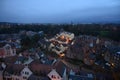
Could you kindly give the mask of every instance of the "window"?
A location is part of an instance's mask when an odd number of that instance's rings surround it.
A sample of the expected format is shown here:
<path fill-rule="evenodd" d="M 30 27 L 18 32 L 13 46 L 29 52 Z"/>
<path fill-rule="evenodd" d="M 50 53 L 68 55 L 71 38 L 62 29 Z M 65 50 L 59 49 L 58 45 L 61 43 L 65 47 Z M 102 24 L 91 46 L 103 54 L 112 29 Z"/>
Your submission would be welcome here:
<path fill-rule="evenodd" d="M 29 75 L 29 72 L 25 72 L 26 75 Z"/>
<path fill-rule="evenodd" d="M 22 73 L 24 74 L 24 70 Z"/>
<path fill-rule="evenodd" d="M 50 77 L 53 78 L 53 75 Z"/>
<path fill-rule="evenodd" d="M 51 78 L 56 79 L 56 76 L 54 75 L 52 75 Z"/>
<path fill-rule="evenodd" d="M 27 77 L 23 76 L 23 79 L 27 79 Z"/>

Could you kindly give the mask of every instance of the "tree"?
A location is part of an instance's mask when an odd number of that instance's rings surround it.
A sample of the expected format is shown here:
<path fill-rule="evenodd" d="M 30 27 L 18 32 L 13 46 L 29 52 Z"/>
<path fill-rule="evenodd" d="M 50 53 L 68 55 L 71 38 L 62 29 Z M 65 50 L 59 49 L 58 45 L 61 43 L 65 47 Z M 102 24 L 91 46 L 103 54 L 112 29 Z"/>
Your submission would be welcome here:
<path fill-rule="evenodd" d="M 24 36 L 21 40 L 21 45 L 23 49 L 25 49 L 31 47 L 31 40 L 28 36 Z"/>

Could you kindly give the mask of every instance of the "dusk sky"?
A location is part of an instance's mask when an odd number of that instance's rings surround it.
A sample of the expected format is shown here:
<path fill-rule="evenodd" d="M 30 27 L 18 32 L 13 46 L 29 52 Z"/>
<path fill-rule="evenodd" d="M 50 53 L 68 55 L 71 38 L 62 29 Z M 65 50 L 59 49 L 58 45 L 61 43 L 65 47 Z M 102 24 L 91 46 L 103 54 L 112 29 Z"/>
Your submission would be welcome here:
<path fill-rule="evenodd" d="M 76 23 L 80 23 L 105 22 L 120 22 L 120 0 L 0 0 L 0 22 L 9 22 L 26 23 L 68 23 L 72 22 Z"/>

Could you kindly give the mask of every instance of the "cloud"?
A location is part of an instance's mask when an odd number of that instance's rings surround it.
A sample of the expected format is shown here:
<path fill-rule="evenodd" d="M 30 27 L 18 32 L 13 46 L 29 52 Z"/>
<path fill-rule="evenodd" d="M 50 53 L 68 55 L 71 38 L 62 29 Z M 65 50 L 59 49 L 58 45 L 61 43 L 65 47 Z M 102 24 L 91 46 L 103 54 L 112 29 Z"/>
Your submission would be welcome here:
<path fill-rule="evenodd" d="M 120 10 L 118 9 L 120 6 L 120 0 L 0 0 L 0 21 L 7 21 L 26 22 L 57 22 L 61 21 L 63 22 L 65 21 L 78 20 L 79 22 L 80 18 L 84 20 L 88 18 L 98 18 L 102 16 L 103 17 L 107 17 L 111 16 L 115 18 L 119 17 Z M 107 18 L 106 19 L 107 21 Z"/>

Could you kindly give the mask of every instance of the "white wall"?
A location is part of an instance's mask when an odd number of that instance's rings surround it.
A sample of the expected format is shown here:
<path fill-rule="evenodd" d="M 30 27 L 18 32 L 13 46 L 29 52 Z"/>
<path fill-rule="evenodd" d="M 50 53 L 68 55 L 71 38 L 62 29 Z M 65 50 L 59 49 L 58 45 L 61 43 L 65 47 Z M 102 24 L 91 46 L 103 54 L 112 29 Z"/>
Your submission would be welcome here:
<path fill-rule="evenodd" d="M 26 66 L 21 72 L 22 79 L 23 78 L 24 77 L 29 78 L 32 73 L 32 71 Z M 27 80 L 25 79 L 23 79 L 23 80 Z"/>

